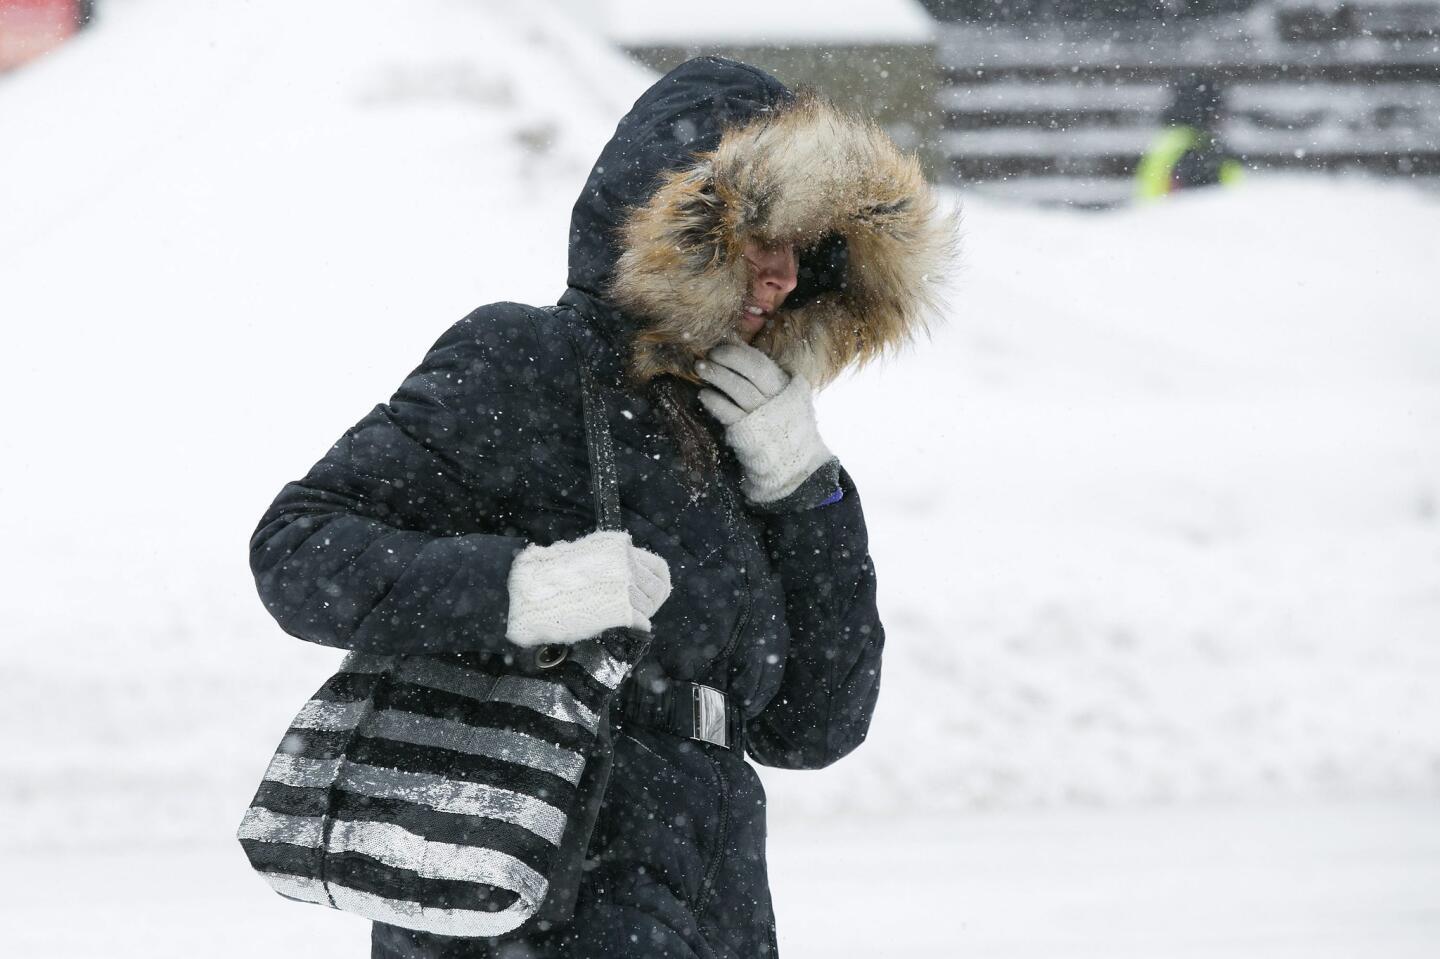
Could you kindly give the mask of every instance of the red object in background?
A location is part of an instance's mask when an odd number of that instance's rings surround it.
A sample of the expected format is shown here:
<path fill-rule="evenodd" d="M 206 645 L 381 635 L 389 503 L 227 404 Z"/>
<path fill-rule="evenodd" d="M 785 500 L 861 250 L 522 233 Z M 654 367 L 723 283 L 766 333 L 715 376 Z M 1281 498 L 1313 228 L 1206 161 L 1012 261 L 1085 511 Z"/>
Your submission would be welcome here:
<path fill-rule="evenodd" d="M 78 30 L 82 22 L 83 7 L 82 0 L 0 0 L 0 71 L 11 69 L 45 53 L 61 44 Z"/>

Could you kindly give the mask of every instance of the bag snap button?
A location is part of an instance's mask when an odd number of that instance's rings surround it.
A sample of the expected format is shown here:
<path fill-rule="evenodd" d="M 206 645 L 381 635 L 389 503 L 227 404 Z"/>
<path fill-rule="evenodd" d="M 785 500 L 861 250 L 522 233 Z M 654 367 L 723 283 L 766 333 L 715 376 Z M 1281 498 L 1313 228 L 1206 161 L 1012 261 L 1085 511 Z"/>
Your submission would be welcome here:
<path fill-rule="evenodd" d="M 543 645 L 537 651 L 536 658 L 537 666 L 542 669 L 552 668 L 558 665 L 568 657 L 568 646 L 562 645 Z"/>

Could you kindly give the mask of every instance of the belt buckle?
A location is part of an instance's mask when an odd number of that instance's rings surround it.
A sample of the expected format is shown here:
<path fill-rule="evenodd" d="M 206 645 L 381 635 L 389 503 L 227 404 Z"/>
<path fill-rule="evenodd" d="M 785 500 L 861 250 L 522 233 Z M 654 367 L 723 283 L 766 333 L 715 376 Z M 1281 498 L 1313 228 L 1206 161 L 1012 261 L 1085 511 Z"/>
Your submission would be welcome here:
<path fill-rule="evenodd" d="M 701 684 L 692 684 L 693 696 L 693 727 L 690 738 L 708 742 L 729 749 L 725 696 L 721 691 Z"/>

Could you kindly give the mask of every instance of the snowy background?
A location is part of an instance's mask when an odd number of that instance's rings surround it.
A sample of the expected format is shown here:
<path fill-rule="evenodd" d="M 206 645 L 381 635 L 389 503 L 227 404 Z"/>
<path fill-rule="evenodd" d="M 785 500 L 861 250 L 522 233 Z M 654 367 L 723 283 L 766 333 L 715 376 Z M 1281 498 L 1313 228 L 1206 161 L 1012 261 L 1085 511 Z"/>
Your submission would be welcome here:
<path fill-rule="evenodd" d="M 787 956 L 1440 955 L 1440 198 L 1400 182 L 1251 176 L 1241 187 L 1106 215 L 1047 211 L 946 193 L 963 208 L 966 247 L 946 322 L 909 354 L 838 383 L 819 397 L 822 430 L 864 496 L 888 637 L 882 697 L 869 742 L 845 762 L 817 774 L 764 772 L 771 798 L 773 877 Z M 249 873 L 232 833 L 286 722 L 342 655 L 286 637 L 260 606 L 247 565 L 247 538 L 271 498 L 402 380 L 444 328 L 484 301 L 553 302 L 563 290 L 568 212 L 598 149 L 651 75 L 603 46 L 557 8 L 465 0 L 212 4 L 110 0 L 92 30 L 0 83 L 0 378 L 10 397 L 0 441 L 0 720 L 8 734 L 0 793 L 0 914 L 16 956 L 364 955 L 364 923 L 283 902 Z"/>

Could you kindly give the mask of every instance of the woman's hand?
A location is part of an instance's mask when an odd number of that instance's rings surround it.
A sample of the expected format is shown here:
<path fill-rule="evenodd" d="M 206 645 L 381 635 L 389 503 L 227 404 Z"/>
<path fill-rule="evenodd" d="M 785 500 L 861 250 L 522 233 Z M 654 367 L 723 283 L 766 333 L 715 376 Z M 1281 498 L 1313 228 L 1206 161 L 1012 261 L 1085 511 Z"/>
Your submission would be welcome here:
<path fill-rule="evenodd" d="M 617 626 L 650 630 L 650 619 L 669 596 L 672 586 L 667 562 L 657 554 L 632 544 L 629 532 L 607 530 L 546 546 L 529 544 L 515 556 L 508 579 L 509 605 L 506 639 L 522 647 L 575 643 Z"/>
<path fill-rule="evenodd" d="M 786 374 L 765 352 L 743 343 L 725 343 L 714 348 L 695 368 L 699 376 L 716 388 L 700 390 L 700 403 L 725 426 L 725 435 L 746 473 L 741 488 L 747 498 L 758 505 L 783 499 L 833 456 L 820 437 L 814 411 L 811 385 L 803 376 Z"/>

